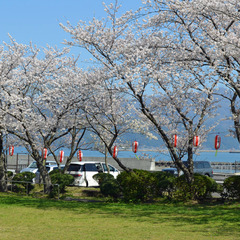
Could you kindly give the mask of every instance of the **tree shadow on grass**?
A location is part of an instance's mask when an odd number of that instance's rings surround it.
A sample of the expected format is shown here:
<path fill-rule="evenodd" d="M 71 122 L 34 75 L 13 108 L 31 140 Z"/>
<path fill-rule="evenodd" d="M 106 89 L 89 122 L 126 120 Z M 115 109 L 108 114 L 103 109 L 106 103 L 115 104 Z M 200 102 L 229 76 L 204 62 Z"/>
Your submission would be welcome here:
<path fill-rule="evenodd" d="M 229 236 L 229 234 L 235 234 L 239 233 L 240 225 L 240 204 L 236 202 L 231 204 L 194 204 L 172 203 L 140 204 L 109 203 L 103 202 L 89 202 L 69 201 L 33 198 L 29 197 L 4 194 L 0 194 L 0 205 L 11 205 L 27 207 L 39 209 L 51 209 L 71 211 L 75 214 L 80 214 L 82 213 L 103 215 L 110 218 L 115 217 L 133 220 L 139 222 L 149 222 L 153 224 L 159 224 L 168 223 L 175 227 L 190 225 L 193 226 L 190 231 L 198 231 L 198 226 L 206 228 L 206 232 L 211 232 L 218 236 Z"/>

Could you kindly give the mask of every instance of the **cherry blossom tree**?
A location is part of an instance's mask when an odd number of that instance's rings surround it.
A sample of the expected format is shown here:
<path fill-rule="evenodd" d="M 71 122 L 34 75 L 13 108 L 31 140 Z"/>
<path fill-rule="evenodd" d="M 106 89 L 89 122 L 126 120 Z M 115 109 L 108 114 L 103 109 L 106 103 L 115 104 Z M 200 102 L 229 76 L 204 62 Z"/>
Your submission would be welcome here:
<path fill-rule="evenodd" d="M 229 90 L 223 97 L 229 99 L 235 135 L 240 144 L 240 109 L 239 105 L 240 95 L 240 79 L 239 75 L 240 69 L 239 61 L 240 45 L 240 8 L 239 1 L 235 0 L 218 0 L 210 1 L 206 0 L 168 1 L 152 0 L 154 1 L 146 1 L 145 12 L 149 17 L 149 21 L 144 26 L 164 31 L 166 35 L 172 41 L 168 46 L 172 51 L 174 57 L 174 61 L 184 63 L 196 68 L 200 72 L 212 71 L 212 79 L 220 79 L 222 84 Z M 229 94 L 230 90 L 231 96 Z"/>
<path fill-rule="evenodd" d="M 218 83 L 217 79 L 211 80 L 214 75 L 209 69 L 207 72 L 198 72 L 198 68 L 189 64 L 185 61 L 176 61 L 174 52 L 171 46 L 175 44 L 173 40 L 179 40 L 179 37 L 175 39 L 172 36 L 168 37 L 168 31 L 166 23 L 166 16 L 161 18 L 157 21 L 159 13 L 156 9 L 155 5 L 151 5 L 154 16 L 150 17 L 149 13 L 150 9 L 141 9 L 134 13 L 130 11 L 118 17 L 118 6 L 113 4 L 104 7 L 107 13 L 107 19 L 99 20 L 95 19 L 87 23 L 80 21 L 77 26 L 73 26 L 68 22 L 66 26 L 62 24 L 63 29 L 71 35 L 73 41 L 66 41 L 66 45 L 82 47 L 87 50 L 102 67 L 102 70 L 114 83 L 115 88 L 120 92 L 124 92 L 135 104 L 135 110 L 139 113 L 139 118 L 144 119 L 144 123 L 149 126 L 154 127 L 156 132 L 163 140 L 174 162 L 186 175 L 189 182 L 193 181 L 193 154 L 197 149 L 193 146 L 193 137 L 199 135 L 203 141 L 211 128 L 204 125 L 205 121 L 212 116 L 214 109 L 212 98 L 213 92 Z M 176 149 L 172 143 L 172 134 L 178 134 L 181 138 L 181 144 Z M 189 163 L 188 169 L 181 161 L 185 154 Z M 160 27 L 156 24 L 159 23 Z"/>
<path fill-rule="evenodd" d="M 59 141 L 63 139 L 71 143 L 71 159 L 79 146 L 81 137 L 80 129 L 85 128 L 83 121 L 75 121 L 80 119 L 82 113 L 76 107 L 86 95 L 85 92 L 82 96 L 81 85 L 83 81 L 82 72 L 77 68 L 75 59 L 63 56 L 68 52 L 67 48 L 60 51 L 56 49 L 50 48 L 45 49 L 43 56 L 40 56 L 38 49 L 33 47 L 20 44 L 11 39 L 11 44 L 7 45 L 5 53 L 7 57 L 2 60 L 2 65 L 6 65 L 2 72 L 1 79 L 1 111 L 7 115 L 2 127 L 7 132 L 17 138 L 37 163 L 41 175 L 43 179 L 45 193 L 49 193 L 52 188 L 51 180 L 45 166 L 46 159 L 43 159 L 41 152 L 43 148 L 48 148 L 53 154 L 59 146 Z"/>
<path fill-rule="evenodd" d="M 12 45 L 8 45 L 6 44 L 0 47 L 0 84 L 1 89 L 0 94 L 1 94 L 0 103 L 0 191 L 7 191 L 7 183 L 6 185 L 7 178 L 7 174 L 6 157 L 5 152 L 8 147 L 6 139 L 7 139 L 7 130 L 6 132 L 8 119 L 7 117 L 6 110 L 10 108 L 11 104 L 8 98 L 8 94 L 4 99 L 3 93 L 5 90 L 8 82 L 12 75 L 16 74 L 16 69 L 20 63 L 22 57 L 26 54 L 26 50 L 23 46 L 20 48 L 16 47 L 15 42 L 11 38 Z M 10 84 L 15 85 L 14 81 Z"/>
<path fill-rule="evenodd" d="M 86 115 L 86 119 L 88 123 L 89 127 L 89 131 L 93 133 L 92 137 L 95 141 L 95 147 L 101 149 L 100 151 L 105 153 L 105 161 L 107 166 L 107 150 L 121 168 L 127 171 L 131 171 L 132 170 L 125 166 L 117 156 L 113 154 L 113 147 L 116 145 L 119 149 L 119 145 L 123 144 L 121 141 L 121 137 L 128 132 L 134 130 L 134 118 L 133 120 L 134 113 L 131 104 L 131 100 L 130 103 L 123 92 L 119 92 L 115 85 L 114 80 L 108 77 L 106 72 L 101 69 L 96 69 L 89 71 L 87 79 L 88 85 L 86 91 L 88 91 L 88 95 L 89 97 L 83 109 Z"/>

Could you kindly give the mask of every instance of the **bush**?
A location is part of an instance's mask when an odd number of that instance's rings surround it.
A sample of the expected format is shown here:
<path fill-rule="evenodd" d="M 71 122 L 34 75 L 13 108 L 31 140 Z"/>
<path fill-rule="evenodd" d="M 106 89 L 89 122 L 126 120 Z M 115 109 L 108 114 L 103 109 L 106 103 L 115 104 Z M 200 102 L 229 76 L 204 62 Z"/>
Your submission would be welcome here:
<path fill-rule="evenodd" d="M 128 202 L 141 202 L 152 201 L 156 197 L 163 197 L 167 192 L 169 197 L 171 192 L 172 192 L 174 179 L 175 177 L 171 174 L 164 172 L 160 172 L 152 173 L 148 171 L 140 170 L 133 170 L 133 172 L 123 172 L 117 176 L 116 180 L 111 174 L 102 173 L 96 174 L 93 178 L 99 182 L 100 186 L 101 193 L 105 196 L 109 196 L 115 199 L 122 197 L 123 201 Z"/>
<path fill-rule="evenodd" d="M 122 172 L 122 173 L 118 175 L 117 180 L 120 186 L 121 192 L 122 190 L 123 200 L 126 202 L 145 202 L 151 200 L 155 197 L 156 190 L 155 189 L 155 179 L 152 173 L 142 170 L 133 170 L 133 172 Z"/>
<path fill-rule="evenodd" d="M 58 188 L 60 193 L 65 193 L 65 189 L 66 187 L 74 182 L 74 177 L 71 175 L 67 174 L 63 174 L 63 173 L 60 169 L 60 171 L 57 169 L 52 171 L 51 170 L 50 175 L 53 186 L 53 188 L 50 194 L 50 197 L 55 197 L 58 193 Z"/>
<path fill-rule="evenodd" d="M 97 173 L 99 174 L 95 174 L 93 177 L 93 179 L 99 183 L 100 186 L 102 182 L 108 180 L 114 179 L 113 175 L 106 173 Z"/>
<path fill-rule="evenodd" d="M 155 180 L 154 186 L 156 193 L 156 197 L 164 197 L 167 193 L 167 197 L 170 198 L 172 197 L 172 194 L 174 187 L 175 176 L 173 174 L 166 172 L 156 172 L 152 173 Z"/>
<path fill-rule="evenodd" d="M 183 175 L 177 178 L 176 179 L 174 184 L 176 189 L 175 193 L 174 193 L 176 198 L 180 200 L 203 200 L 207 198 L 207 197 L 211 197 L 211 193 L 217 191 L 217 183 L 212 179 L 210 177 L 198 174 L 194 174 L 194 180 L 191 184 L 186 181 L 185 175 Z"/>
<path fill-rule="evenodd" d="M 225 180 L 223 184 L 223 187 L 225 191 L 224 193 L 225 197 L 230 198 L 235 198 L 240 199 L 240 176 L 231 176 L 226 179 Z"/>
<path fill-rule="evenodd" d="M 24 187 L 24 188 L 27 193 L 28 194 L 33 188 L 34 190 L 34 186 L 35 185 L 31 184 L 33 179 L 35 176 L 35 174 L 30 172 L 24 172 L 22 173 L 18 173 L 14 176 L 12 180 L 14 185 L 14 191 L 18 192 L 22 191 L 22 187 Z"/>
<path fill-rule="evenodd" d="M 93 176 L 94 179 L 99 182 L 100 188 L 101 193 L 105 196 L 107 197 L 111 197 L 115 199 L 115 200 L 120 197 L 120 187 L 118 181 L 115 179 L 114 179 L 113 175 L 106 173 L 98 173 Z"/>
<path fill-rule="evenodd" d="M 13 177 L 13 172 L 11 171 L 7 171 L 7 178 L 11 178 L 10 179 Z"/>

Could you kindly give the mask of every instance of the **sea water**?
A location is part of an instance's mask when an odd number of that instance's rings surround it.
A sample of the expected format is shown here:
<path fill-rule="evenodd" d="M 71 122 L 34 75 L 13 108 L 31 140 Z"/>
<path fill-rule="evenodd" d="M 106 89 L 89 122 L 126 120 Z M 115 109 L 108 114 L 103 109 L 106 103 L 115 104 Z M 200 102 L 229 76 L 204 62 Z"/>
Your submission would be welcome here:
<path fill-rule="evenodd" d="M 219 151 L 218 150 L 217 155 L 215 151 L 202 151 L 197 154 L 194 154 L 193 159 L 196 160 L 201 160 L 213 162 L 231 162 L 240 161 L 240 152 L 233 153 L 229 151 Z M 129 150 L 130 151 L 119 151 L 117 156 L 121 159 L 122 158 L 138 158 L 153 159 L 156 161 L 171 161 L 171 159 L 170 154 L 166 151 L 160 151 L 162 152 L 147 150 L 149 151 L 138 151 L 136 154 Z M 104 154 L 98 151 L 86 150 L 82 150 L 83 154 L 83 158 L 86 157 L 104 157 Z M 14 151 L 14 154 L 20 153 L 22 154 L 27 153 L 25 149 L 21 147 L 16 147 Z M 66 156 L 70 155 L 69 154 L 69 149 L 64 149 L 65 155 Z"/>
<path fill-rule="evenodd" d="M 218 151 L 217 153 L 214 151 L 203 151 L 193 155 L 193 159 L 196 160 L 201 161 L 199 160 L 214 162 L 231 162 L 240 161 L 240 152 L 236 153 L 228 152 L 223 151 L 225 152 Z M 172 160 L 169 153 L 167 152 L 154 152 L 148 151 L 146 152 L 138 152 L 136 155 L 144 157 L 144 156 L 147 157 L 155 159 L 155 161 L 170 161 Z M 129 151 L 130 152 L 125 152 L 119 153 L 119 157 L 134 157 L 135 155 Z M 183 159 L 186 160 L 186 159 L 187 158 Z"/>

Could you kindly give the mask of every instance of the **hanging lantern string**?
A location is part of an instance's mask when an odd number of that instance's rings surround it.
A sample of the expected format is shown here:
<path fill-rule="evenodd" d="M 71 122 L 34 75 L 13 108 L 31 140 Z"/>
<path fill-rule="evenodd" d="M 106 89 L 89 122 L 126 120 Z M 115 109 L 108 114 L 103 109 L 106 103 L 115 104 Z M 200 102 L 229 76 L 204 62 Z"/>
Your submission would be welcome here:
<path fill-rule="evenodd" d="M 132 144 L 132 150 L 135 155 L 135 156 L 139 161 L 139 158 L 136 153 L 137 153 L 139 143 L 136 141 L 135 140 Z"/>
<path fill-rule="evenodd" d="M 117 158 L 118 150 L 117 146 L 114 146 L 113 153 L 113 157 L 114 159 Z"/>
<path fill-rule="evenodd" d="M 221 137 L 218 135 L 216 135 L 215 138 L 215 142 L 214 146 L 216 150 L 215 154 L 215 158 L 217 156 L 217 152 L 220 147 L 221 143 Z"/>

